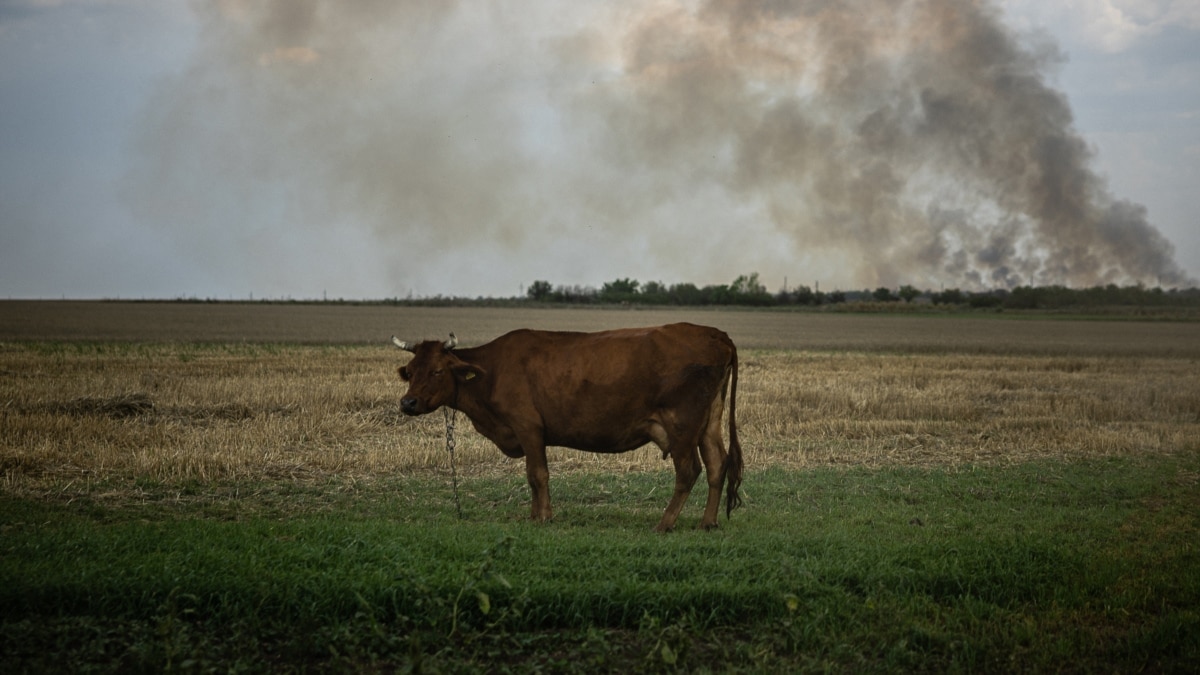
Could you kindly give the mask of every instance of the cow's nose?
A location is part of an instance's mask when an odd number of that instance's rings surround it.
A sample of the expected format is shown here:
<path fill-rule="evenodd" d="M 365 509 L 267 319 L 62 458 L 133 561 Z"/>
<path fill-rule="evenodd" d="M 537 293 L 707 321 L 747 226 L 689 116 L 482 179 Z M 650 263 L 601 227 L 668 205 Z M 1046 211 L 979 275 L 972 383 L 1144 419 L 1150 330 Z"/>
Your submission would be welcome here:
<path fill-rule="evenodd" d="M 400 403 L 400 407 L 402 412 L 409 415 L 417 415 L 418 400 L 414 398 L 403 398 Z"/>

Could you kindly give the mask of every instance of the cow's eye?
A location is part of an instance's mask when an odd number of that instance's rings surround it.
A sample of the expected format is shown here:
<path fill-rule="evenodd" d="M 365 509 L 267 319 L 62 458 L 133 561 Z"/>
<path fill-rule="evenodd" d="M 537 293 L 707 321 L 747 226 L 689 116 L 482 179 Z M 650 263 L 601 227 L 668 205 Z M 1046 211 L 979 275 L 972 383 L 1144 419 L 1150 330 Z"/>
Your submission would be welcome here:
<path fill-rule="evenodd" d="M 433 377 L 440 377 L 442 376 L 444 371 L 441 369 L 436 369 L 432 374 Z"/>

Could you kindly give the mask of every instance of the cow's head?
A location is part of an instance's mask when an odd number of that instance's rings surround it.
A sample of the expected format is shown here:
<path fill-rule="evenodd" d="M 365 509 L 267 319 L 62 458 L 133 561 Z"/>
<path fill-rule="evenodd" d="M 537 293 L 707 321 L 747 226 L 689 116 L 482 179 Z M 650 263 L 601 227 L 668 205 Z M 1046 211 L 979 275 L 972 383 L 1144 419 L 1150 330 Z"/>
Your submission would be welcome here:
<path fill-rule="evenodd" d="M 452 351 L 458 342 L 452 332 L 446 342 L 428 341 L 414 344 L 401 341 L 393 336 L 392 341 L 397 347 L 413 353 L 413 359 L 398 369 L 399 377 L 410 385 L 400 402 L 401 412 L 410 415 L 419 415 L 432 412 L 444 405 L 454 405 L 457 401 L 459 387 L 483 375 L 483 370 L 458 358 Z"/>

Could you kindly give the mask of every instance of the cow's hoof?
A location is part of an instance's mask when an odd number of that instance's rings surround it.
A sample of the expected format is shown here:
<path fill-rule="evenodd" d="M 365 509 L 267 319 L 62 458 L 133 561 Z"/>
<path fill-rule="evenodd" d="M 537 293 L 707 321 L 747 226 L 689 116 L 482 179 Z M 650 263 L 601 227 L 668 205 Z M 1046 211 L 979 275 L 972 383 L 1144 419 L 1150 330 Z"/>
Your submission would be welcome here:
<path fill-rule="evenodd" d="M 710 531 L 717 530 L 719 527 L 718 523 L 715 522 L 711 523 L 702 523 L 698 527 L 698 529 L 706 531 Z"/>

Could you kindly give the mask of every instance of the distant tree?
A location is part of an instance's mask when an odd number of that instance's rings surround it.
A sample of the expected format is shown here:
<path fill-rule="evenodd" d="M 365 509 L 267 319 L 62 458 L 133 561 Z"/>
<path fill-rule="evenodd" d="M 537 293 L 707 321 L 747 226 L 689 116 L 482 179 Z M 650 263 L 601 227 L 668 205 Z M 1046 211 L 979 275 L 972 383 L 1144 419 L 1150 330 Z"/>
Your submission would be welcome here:
<path fill-rule="evenodd" d="M 971 293 L 968 299 L 968 303 L 972 308 L 981 309 L 995 308 L 1000 306 L 1004 303 L 1004 298 L 997 294 L 992 292 L 983 292 L 979 293 Z"/>
<path fill-rule="evenodd" d="M 600 300 L 603 302 L 615 303 L 632 302 L 637 294 L 639 285 L 638 281 L 626 278 L 604 283 L 600 293 Z"/>
<path fill-rule="evenodd" d="M 701 289 L 701 304 L 710 305 L 730 305 L 735 303 L 736 297 L 729 285 L 722 284 L 720 285 L 709 285 Z"/>
<path fill-rule="evenodd" d="M 1040 289 L 1024 286 L 1020 286 L 1014 289 L 1004 303 L 1005 308 L 1018 309 L 1035 309 L 1044 303 L 1043 295 L 1045 293 Z"/>
<path fill-rule="evenodd" d="M 967 299 L 963 292 L 958 289 L 949 289 L 932 295 L 932 300 L 934 304 L 961 304 L 966 303 Z"/>
<path fill-rule="evenodd" d="M 880 287 L 871 293 L 871 297 L 877 301 L 884 302 L 889 302 L 897 300 L 898 298 L 892 294 L 889 288 L 885 287 Z"/>
<path fill-rule="evenodd" d="M 921 295 L 922 292 L 910 285 L 902 285 L 898 292 L 899 297 L 904 300 L 905 303 L 911 303 L 912 300 Z"/>
<path fill-rule="evenodd" d="M 699 305 L 704 304 L 705 295 L 695 284 L 689 283 L 678 283 L 671 286 L 668 290 L 668 294 L 671 303 L 678 305 Z"/>
<path fill-rule="evenodd" d="M 598 293 L 594 287 L 575 285 L 570 287 L 564 286 L 557 286 L 551 296 L 554 301 L 575 304 L 587 304 L 594 303 L 597 299 Z"/>
<path fill-rule="evenodd" d="M 731 292 L 738 294 L 749 295 L 766 293 L 766 289 L 759 281 L 759 274 L 756 272 L 749 275 L 741 275 L 737 277 L 730 287 Z"/>
<path fill-rule="evenodd" d="M 793 293 L 794 302 L 798 304 L 809 305 L 819 304 L 818 301 L 817 296 L 812 289 L 804 285 L 802 285 L 797 287 Z"/>
<path fill-rule="evenodd" d="M 631 294 L 637 293 L 640 282 L 628 278 L 624 278 L 605 283 L 602 288 L 602 293 Z"/>
<path fill-rule="evenodd" d="M 650 281 L 643 284 L 639 293 L 639 301 L 648 304 L 667 304 L 670 300 L 668 289 L 661 281 Z"/>
<path fill-rule="evenodd" d="M 748 275 L 741 275 L 735 279 L 733 283 L 727 287 L 729 296 L 725 301 L 717 304 L 773 305 L 775 300 L 767 291 L 765 287 L 759 280 L 759 274 L 755 272 Z"/>
<path fill-rule="evenodd" d="M 542 280 L 537 280 L 531 284 L 527 291 L 527 295 L 531 300 L 542 302 L 549 300 L 553 292 L 553 288 L 550 282 Z"/>
<path fill-rule="evenodd" d="M 846 294 L 840 290 L 836 290 L 828 294 L 827 301 L 832 304 L 842 304 L 847 301 Z"/>

